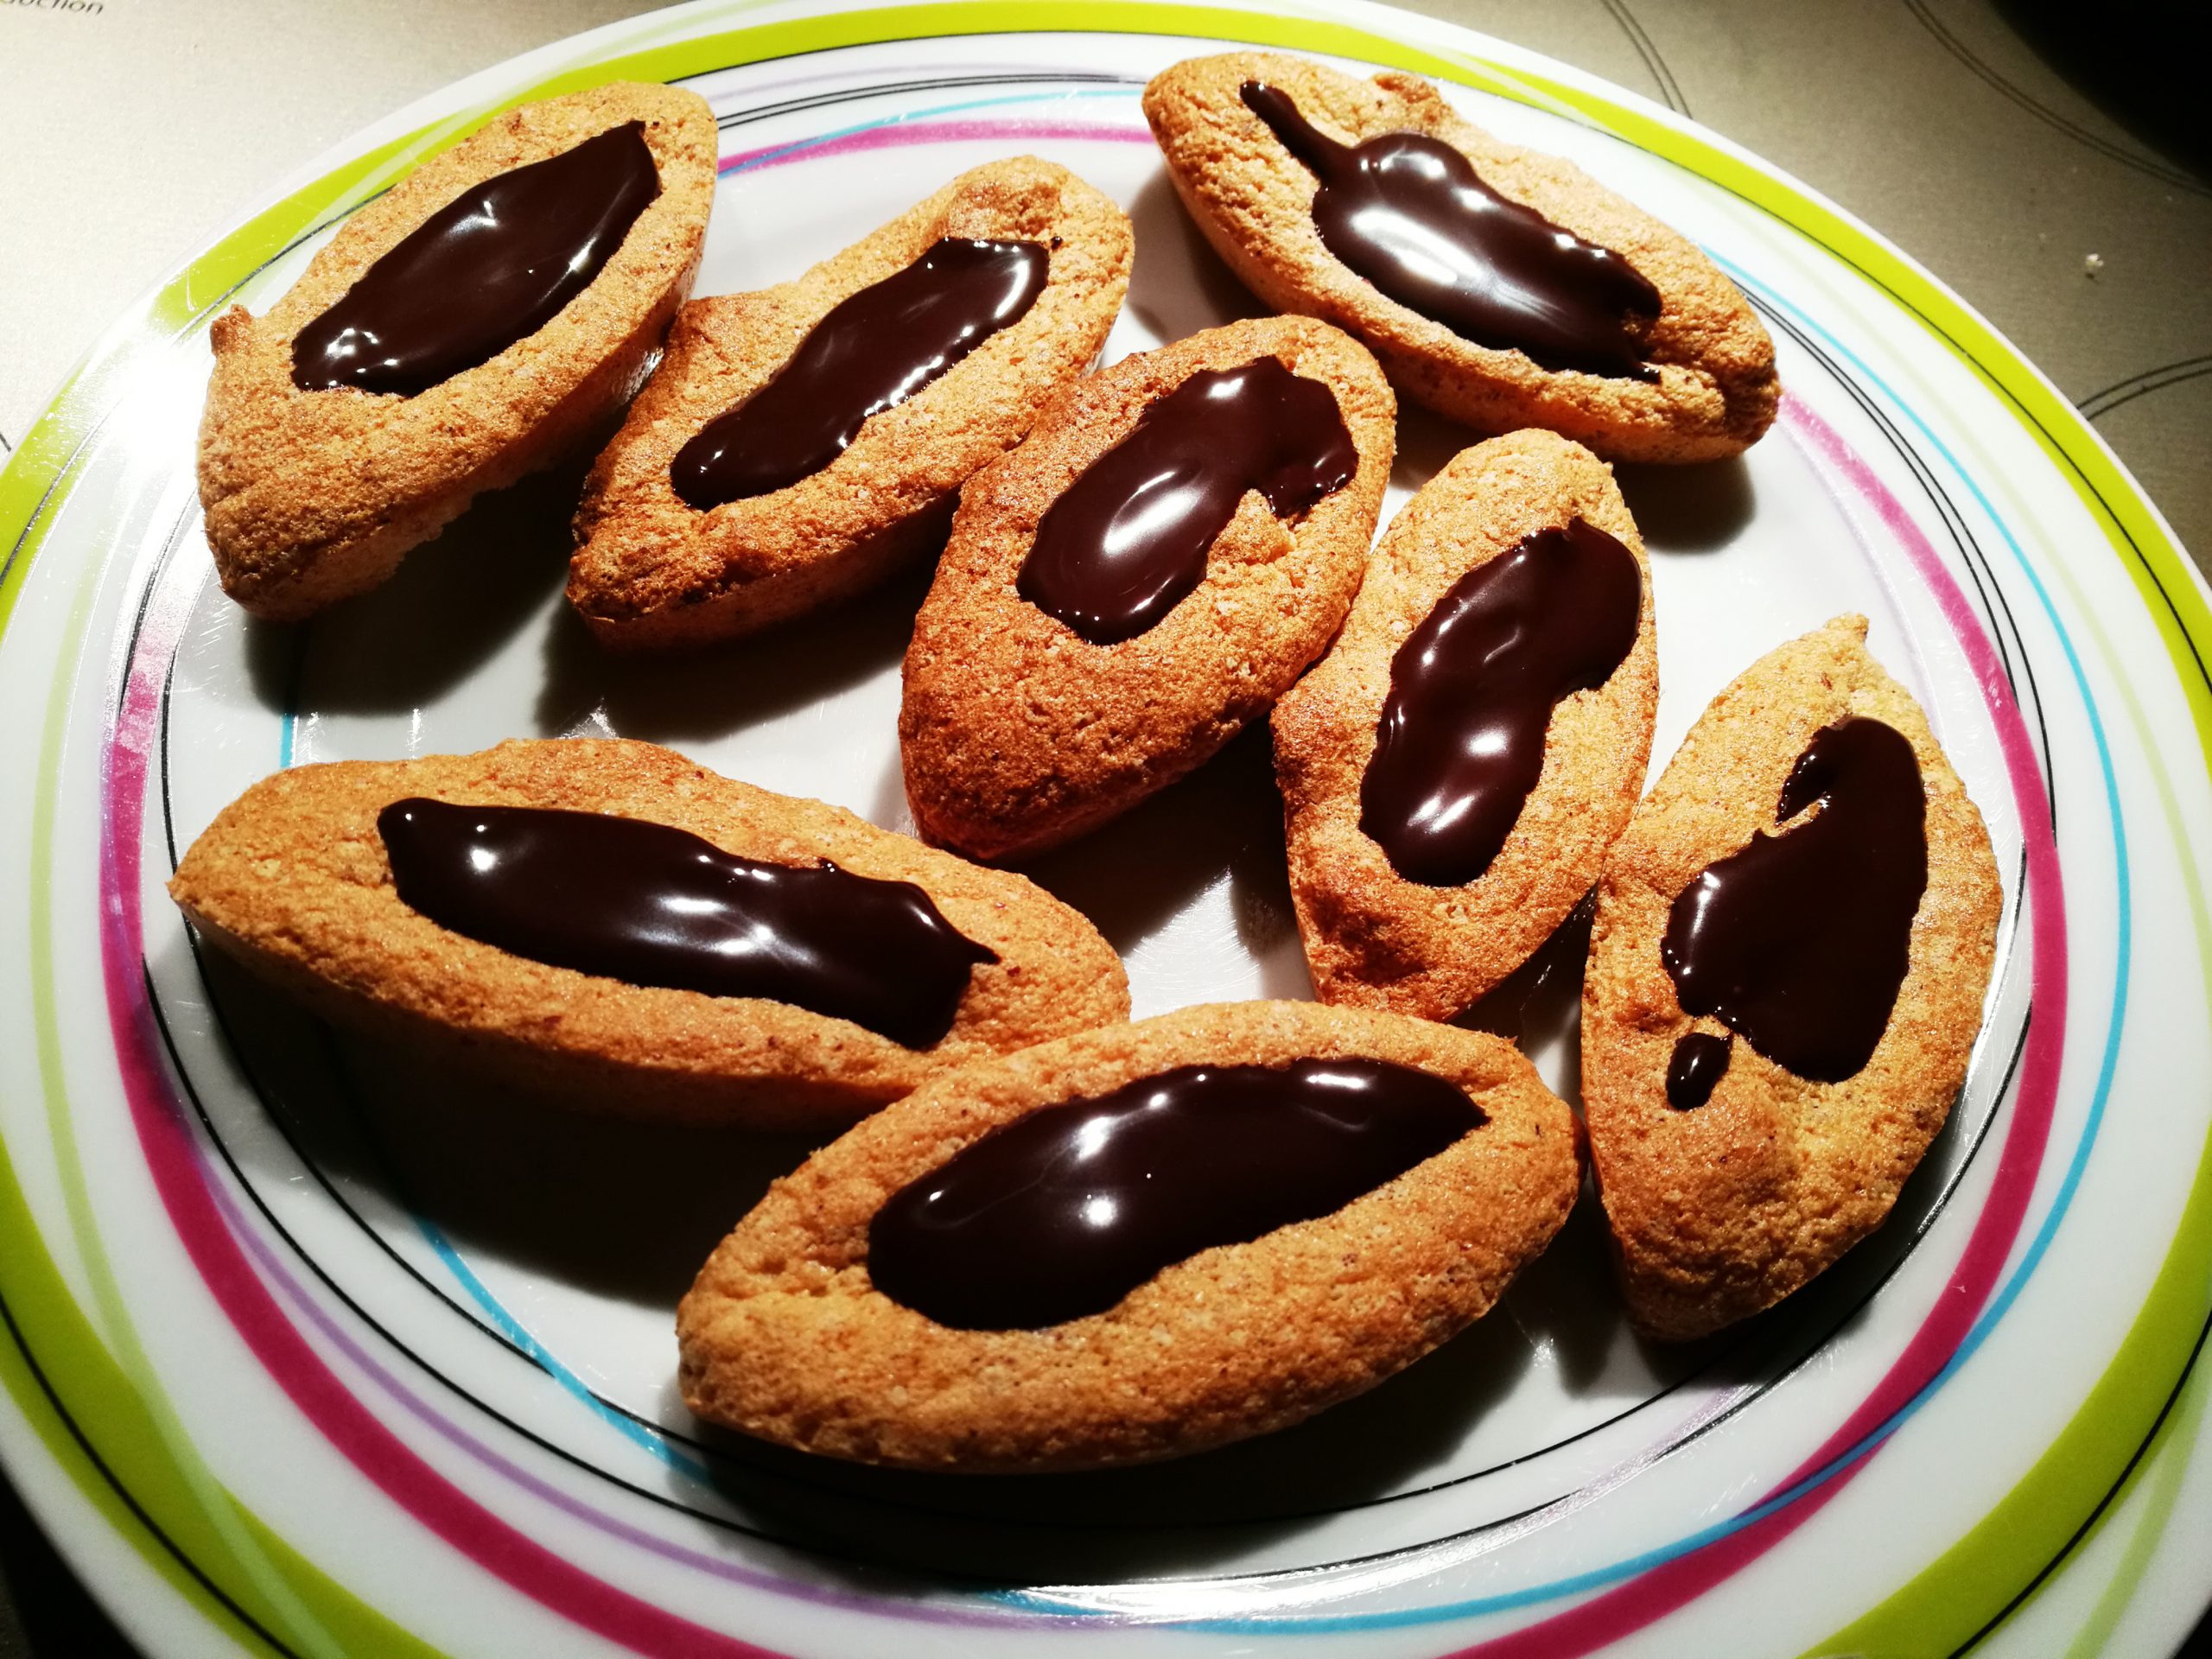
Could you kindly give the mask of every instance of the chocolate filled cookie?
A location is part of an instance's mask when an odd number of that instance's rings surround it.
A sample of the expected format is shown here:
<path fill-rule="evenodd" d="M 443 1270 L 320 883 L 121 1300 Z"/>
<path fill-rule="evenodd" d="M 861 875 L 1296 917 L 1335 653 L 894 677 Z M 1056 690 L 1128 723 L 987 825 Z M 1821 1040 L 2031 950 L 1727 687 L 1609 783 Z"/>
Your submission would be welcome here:
<path fill-rule="evenodd" d="M 1637 1324 L 1663 1338 L 1698 1337 L 1772 1305 L 1827 1268 L 1881 1223 L 1949 1113 L 1981 1023 L 2003 895 L 1986 829 L 1913 699 L 1865 651 L 1866 619 L 1847 615 L 1762 658 L 1712 702 L 1615 846 L 1600 886 L 1584 995 L 1582 1054 L 1586 1121 L 1624 1289 Z"/>
<path fill-rule="evenodd" d="M 291 289 L 260 319 L 234 306 L 211 329 L 216 364 L 200 435 L 199 482 L 208 543 L 226 592 L 257 616 L 294 620 L 385 582 L 410 549 L 432 537 L 477 496 L 556 461 L 604 424 L 637 390 L 696 274 L 714 190 L 716 125 L 703 99 L 675 87 L 621 82 L 509 111 L 352 215 Z"/>
<path fill-rule="evenodd" d="M 849 1133 L 778 1184 L 710 1257 L 678 1311 L 682 1391 L 695 1413 L 742 1432 L 826 1456 L 922 1469 L 977 1471 L 1086 1468 L 1174 1457 L 1284 1427 L 1376 1384 L 1478 1319 L 1565 1222 L 1581 1176 L 1573 1119 L 1513 1047 L 1484 1034 L 1306 1003 L 1207 1006 L 1064 1039 L 947 1075 Z"/>
<path fill-rule="evenodd" d="M 665 359 L 593 471 L 576 518 L 569 599 L 598 638 L 615 646 L 679 646 L 744 633 L 861 590 L 908 558 L 931 556 L 942 546 L 962 483 L 1021 439 L 1052 395 L 1090 365 L 1116 317 L 1130 272 L 1134 238 L 1125 214 L 1109 199 L 1058 165 L 1025 156 L 976 167 L 852 247 L 778 288 L 694 302 L 679 314 Z"/>
<path fill-rule="evenodd" d="M 265 779 L 224 811 L 189 849 L 169 887 L 172 895 L 207 941 L 328 1018 L 612 1111 L 784 1127 L 849 1122 L 953 1065 L 1127 1017 L 1127 981 L 1112 950 L 1083 917 L 1020 876 L 976 868 L 821 803 L 779 796 L 706 772 L 671 750 L 623 740 L 513 741 L 479 754 L 303 766 Z"/>
<path fill-rule="evenodd" d="M 1273 318 L 1231 324 L 1122 361 L 1062 395 L 1022 446 L 971 480 L 906 654 L 899 734 L 907 797 L 925 837 L 982 858 L 1043 849 L 1091 829 L 1197 766 L 1274 703 L 1329 644 L 1357 591 L 1395 447 L 1395 400 L 1372 357 L 1343 333 L 1303 318 Z"/>
<path fill-rule="evenodd" d="M 1276 770 L 1285 804 L 1291 890 L 1315 990 L 1324 1001 L 1433 1019 L 1450 1019 L 1506 976 L 1543 943 L 1587 893 L 1637 801 L 1648 760 L 1658 694 L 1653 611 L 1643 543 L 1606 467 L 1576 443 L 1531 429 L 1491 441 L 1459 454 L 1400 512 L 1378 544 L 1350 616 L 1330 652 L 1278 705 L 1273 716 Z"/>
<path fill-rule="evenodd" d="M 1256 52 L 1185 60 L 1153 78 L 1143 104 L 1179 194 L 1203 232 L 1238 276 L 1271 307 L 1322 318 L 1351 332 L 1373 348 L 1401 390 L 1421 404 L 1486 432 L 1547 427 L 1611 460 L 1691 461 L 1738 453 L 1770 425 L 1779 399 L 1770 340 L 1743 296 L 1694 245 L 1560 159 L 1505 144 L 1461 118 L 1429 81 L 1399 73 L 1363 82 L 1303 59 Z"/>

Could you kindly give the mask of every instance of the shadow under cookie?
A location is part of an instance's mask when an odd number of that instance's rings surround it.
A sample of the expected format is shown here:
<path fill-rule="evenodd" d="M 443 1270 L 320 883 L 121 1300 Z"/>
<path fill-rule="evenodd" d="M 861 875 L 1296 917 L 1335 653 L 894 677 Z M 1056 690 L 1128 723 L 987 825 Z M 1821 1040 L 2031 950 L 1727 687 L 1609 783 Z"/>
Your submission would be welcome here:
<path fill-rule="evenodd" d="M 672 1309 L 709 1252 L 779 1175 L 788 1173 L 831 1135 L 776 1135 L 601 1116 L 415 1058 L 399 1046 L 334 1032 L 213 951 L 197 951 L 212 1007 L 240 1067 L 293 1153 L 340 1200 L 350 1190 L 442 1233 L 463 1257 L 485 1252 L 532 1274 L 644 1306 Z M 354 1209 L 361 1226 L 375 1232 L 378 1222 Z M 289 1167 L 264 1172 L 273 1180 L 291 1178 Z"/>
<path fill-rule="evenodd" d="M 246 658 L 257 695 L 270 710 L 369 715 L 408 713 L 445 696 L 495 655 L 542 611 L 565 576 L 570 520 L 589 457 L 588 454 L 482 498 L 434 539 L 411 552 L 393 577 L 375 589 L 297 625 L 247 620 Z"/>
<path fill-rule="evenodd" d="M 1656 554 L 1694 554 L 1721 551 L 1731 546 L 1752 518 L 1756 505 L 1750 467 L 1742 455 L 1689 465 L 1617 463 L 1613 475 L 1649 550 Z"/>
<path fill-rule="evenodd" d="M 673 655 L 626 655 L 605 650 L 566 607 L 552 619 L 545 640 L 545 677 L 535 710 L 540 733 L 627 736 L 668 743 L 709 738 L 825 702 L 899 664 L 936 563 L 932 554 L 861 596 L 728 644 Z"/>
<path fill-rule="evenodd" d="M 1063 847 L 1009 865 L 1084 914 L 1124 957 L 1184 909 L 1194 897 L 1234 870 L 1252 892 L 1266 895 L 1275 880 L 1269 869 L 1281 865 L 1281 808 L 1274 782 L 1267 726 L 1256 721 L 1193 772 L 1120 816 Z M 1281 902 L 1287 907 L 1287 879 L 1282 875 Z"/>
<path fill-rule="evenodd" d="M 1492 1406 L 1511 1393 L 1535 1351 L 1502 1308 L 1435 1353 L 1365 1394 L 1285 1431 L 1166 1463 L 1082 1473 L 994 1476 L 922 1473 L 835 1462 L 708 1428 L 699 1441 L 713 1456 L 714 1482 L 735 1504 L 782 1536 L 844 1557 L 1001 1584 L 1102 1582 L 1166 1573 L 1186 1573 L 1227 1563 L 1339 1513 L 1424 1489 L 1420 1472 L 1441 1462 Z"/>
<path fill-rule="evenodd" d="M 1192 222 L 1166 173 L 1158 171 L 1141 188 L 1128 212 L 1135 232 L 1136 253 L 1124 309 L 1161 342 L 1174 341 L 1200 331 L 1243 318 L 1264 316 L 1271 314 L 1232 273 Z"/>

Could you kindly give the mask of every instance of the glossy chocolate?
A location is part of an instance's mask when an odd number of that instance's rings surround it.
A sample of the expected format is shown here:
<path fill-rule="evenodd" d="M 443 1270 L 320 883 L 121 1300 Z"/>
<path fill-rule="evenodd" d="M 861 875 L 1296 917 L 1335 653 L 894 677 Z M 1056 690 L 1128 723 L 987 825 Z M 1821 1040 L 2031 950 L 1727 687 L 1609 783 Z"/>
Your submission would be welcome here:
<path fill-rule="evenodd" d="M 1908 965 L 1910 928 L 1926 885 L 1925 805 L 1920 770 L 1910 742 L 1885 722 L 1854 715 L 1819 731 L 1790 772 L 1776 812 L 1778 825 L 1818 804 L 1817 812 L 1777 835 L 1760 831 L 1745 848 L 1712 864 L 1675 897 L 1662 944 L 1662 956 L 1687 1014 L 1715 1015 L 1761 1054 L 1801 1077 L 1820 1082 L 1840 1082 L 1863 1069 L 1885 1029 Z"/>
<path fill-rule="evenodd" d="M 542 327 L 594 280 L 661 187 L 641 123 L 634 121 L 603 132 L 546 160 L 515 168 L 469 188 L 376 261 L 333 306 L 297 333 L 293 346 L 292 382 L 303 391 L 348 387 L 411 397 L 488 360 Z"/>
<path fill-rule="evenodd" d="M 457 805 L 416 798 L 384 808 L 378 821 L 401 901 L 442 927 L 522 957 L 639 985 L 698 990 L 711 995 L 772 1000 L 858 1024 L 914 1050 L 931 1046 L 950 1031 L 975 964 L 998 961 L 995 954 L 956 931 L 918 886 L 856 876 L 829 862 L 798 868 L 738 857 L 673 826 L 611 815 L 519 807 Z"/>
<path fill-rule="evenodd" d="M 1431 887 L 1459 887 L 1481 877 L 1501 849 L 1541 775 L 1551 712 L 1567 696 L 1602 685 L 1624 662 L 1637 639 L 1643 576 L 1633 555 L 1614 537 L 1580 519 L 1533 534 L 1463 575 L 1396 651 L 1373 753 L 1363 778 L 1361 831 L 1381 845 L 1400 877 Z"/>
<path fill-rule="evenodd" d="M 1669 1105 L 1679 1110 L 1692 1110 L 1707 1103 L 1727 1069 L 1732 1051 L 1732 1036 L 1692 1031 L 1678 1039 L 1671 1054 L 1666 1081 L 1666 1095 Z"/>
<path fill-rule="evenodd" d="M 1282 1068 L 1243 1065 L 1179 1067 L 1103 1094 L 1049 1106 L 995 1130 L 890 1198 L 870 1224 L 868 1268 L 876 1289 L 942 1325 L 967 1330 L 1038 1329 L 1107 1310 L 1165 1268 L 1212 1247 L 1249 1242 L 1287 1224 L 1325 1217 L 1434 1155 L 1487 1120 L 1459 1088 L 1440 1077 L 1394 1063 L 1359 1059 L 1301 1059 Z"/>
<path fill-rule="evenodd" d="M 1030 308 L 1048 279 L 1048 251 L 1038 243 L 945 238 L 904 270 L 842 300 L 817 323 L 772 378 L 738 405 L 715 418 L 682 448 L 671 465 L 671 487 L 686 504 L 700 511 L 783 489 L 826 467 L 849 446 L 868 418 L 916 396 L 994 334 L 1019 321 Z"/>
<path fill-rule="evenodd" d="M 1541 367 L 1653 382 L 1658 376 L 1643 359 L 1642 337 L 1662 308 L 1658 290 L 1618 254 L 1588 243 L 1488 187 L 1463 153 L 1426 134 L 1393 131 L 1350 147 L 1317 130 L 1281 89 L 1249 81 L 1241 89 L 1242 100 L 1319 181 L 1312 212 L 1322 242 L 1337 259 L 1389 297 L 1481 346 L 1521 350 Z"/>
<path fill-rule="evenodd" d="M 1080 474 L 1044 514 L 1016 582 L 1019 594 L 1096 645 L 1115 644 L 1149 631 L 1204 581 L 1210 549 L 1249 492 L 1257 490 L 1278 518 L 1300 514 L 1355 477 L 1359 456 L 1328 385 L 1296 375 L 1273 355 L 1232 368 L 1199 371 L 1148 407 L 1131 431 Z"/>

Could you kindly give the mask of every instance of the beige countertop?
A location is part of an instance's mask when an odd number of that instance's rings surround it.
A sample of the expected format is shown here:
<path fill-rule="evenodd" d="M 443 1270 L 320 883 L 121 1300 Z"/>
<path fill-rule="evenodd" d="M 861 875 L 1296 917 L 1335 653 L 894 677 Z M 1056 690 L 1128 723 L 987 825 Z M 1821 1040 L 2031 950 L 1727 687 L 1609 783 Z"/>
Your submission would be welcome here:
<path fill-rule="evenodd" d="M 1560 58 L 1684 111 L 1825 191 L 1923 262 L 2015 340 L 2091 418 L 2150 491 L 2202 564 L 2212 551 L 2212 186 L 2139 140 L 2046 63 L 1993 0 L 1430 0 L 1418 8 Z M 0 447 L 16 442 L 105 326 L 172 265 L 228 226 L 282 177 L 372 119 L 450 80 L 531 47 L 646 8 L 617 0 L 491 0 L 442 8 L 385 0 L 0 0 Z M 0 1490 L 0 1658 L 121 1652 Z"/>
<path fill-rule="evenodd" d="M 2039 57 L 1992 0 L 1432 0 L 1419 8 L 1552 54 L 1687 112 L 1823 190 L 1929 265 L 2016 341 L 2094 419 L 2202 563 L 2212 550 L 2212 187 L 2139 141 Z M 105 324 L 170 266 L 225 227 L 281 177 L 370 120 L 440 85 L 530 47 L 645 9 L 620 0 L 484 0 L 467 7 L 257 0 L 0 0 L 0 442 L 15 442 Z"/>

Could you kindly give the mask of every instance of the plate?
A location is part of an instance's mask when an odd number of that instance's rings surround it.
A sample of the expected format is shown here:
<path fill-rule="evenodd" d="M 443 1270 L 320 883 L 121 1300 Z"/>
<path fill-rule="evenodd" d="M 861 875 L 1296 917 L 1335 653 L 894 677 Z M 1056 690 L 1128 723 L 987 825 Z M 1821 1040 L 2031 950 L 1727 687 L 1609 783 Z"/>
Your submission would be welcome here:
<path fill-rule="evenodd" d="M 854 10 L 720 4 L 653 16 L 544 49 L 454 86 L 364 134 L 118 322 L 0 479 L 0 692 L 18 734 L 0 753 L 0 1447 L 32 1507 L 131 1635 L 154 1654 L 1023 1654 L 1082 1641 L 1087 1652 L 1389 1654 L 2164 1652 L 2198 1610 L 2212 1492 L 2198 1353 L 2212 1297 L 2212 969 L 2201 849 L 2212 846 L 2207 591 L 2151 506 L 2065 401 L 1979 318 L 1873 233 L 1744 152 L 1641 100 L 1499 42 L 1377 7 L 951 3 Z M 1101 1476 L 985 1481 L 844 1469 L 702 1432 L 674 1396 L 671 1308 L 698 1261 L 802 1143 L 577 1121 L 340 1039 L 201 957 L 162 890 L 179 849 L 248 783 L 285 764 L 480 747 L 510 735 L 611 733 L 667 741 L 715 769 L 906 828 L 893 722 L 916 582 L 733 649 L 667 664 L 603 658 L 559 602 L 574 470 L 486 501 L 376 594 L 294 630 L 251 625 L 212 584 L 190 466 L 213 315 L 270 303 L 343 216 L 499 106 L 620 76 L 683 81 L 721 117 L 721 185 L 698 293 L 785 280 L 977 162 L 1028 150 L 1065 162 L 1129 207 L 1140 253 L 1109 359 L 1252 308 L 1182 217 L 1138 111 L 1149 73 L 1236 41 L 1429 74 L 1478 124 L 1562 155 L 1700 240 L 1767 318 L 1788 391 L 1777 428 L 1740 462 L 1619 474 L 1652 550 L 1663 689 L 1656 752 L 1662 762 L 1709 696 L 1762 652 L 1843 610 L 1868 614 L 1875 653 L 1919 696 L 1996 837 L 2007 899 L 1988 1016 L 1961 1103 L 1887 1227 L 1785 1308 L 1689 1349 L 1642 1344 L 1622 1322 L 1592 1204 L 1482 1325 L 1397 1380 L 1294 1431 L 1179 1464 Z M 1249 734 L 1197 776 L 1037 870 L 1124 952 L 1140 1014 L 1201 999 L 1306 995 L 1263 742 Z M 1572 938 L 1489 1007 L 1571 1098 L 1576 1059 Z M 1468 439 L 1446 423 L 1408 415 L 1390 509 Z"/>

